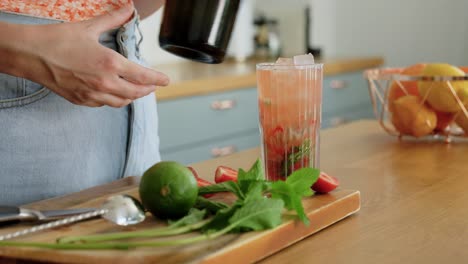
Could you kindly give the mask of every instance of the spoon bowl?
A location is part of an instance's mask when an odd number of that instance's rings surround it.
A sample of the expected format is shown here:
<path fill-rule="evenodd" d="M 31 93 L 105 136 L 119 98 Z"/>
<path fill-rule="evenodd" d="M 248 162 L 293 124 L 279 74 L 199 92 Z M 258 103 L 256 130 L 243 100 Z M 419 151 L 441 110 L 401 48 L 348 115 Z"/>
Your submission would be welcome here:
<path fill-rule="evenodd" d="M 142 205 L 138 200 L 131 196 L 127 195 L 116 195 L 108 198 L 104 203 L 101 208 L 103 209 L 107 209 L 107 212 L 102 215 L 103 218 L 118 225 L 123 226 L 132 225 L 137 224 L 145 220 L 145 214 L 144 209 Z"/>

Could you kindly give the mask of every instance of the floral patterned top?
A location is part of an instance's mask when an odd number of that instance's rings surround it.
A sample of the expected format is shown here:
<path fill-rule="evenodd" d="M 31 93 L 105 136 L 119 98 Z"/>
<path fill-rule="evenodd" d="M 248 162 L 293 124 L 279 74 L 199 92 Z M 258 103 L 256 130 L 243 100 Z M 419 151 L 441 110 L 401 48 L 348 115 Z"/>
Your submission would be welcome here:
<path fill-rule="evenodd" d="M 118 8 L 126 3 L 132 2 L 129 0 L 0 0 L 0 10 L 10 12 L 25 14 L 39 17 L 52 18 L 67 21 L 81 21 L 89 19 L 104 13 Z"/>

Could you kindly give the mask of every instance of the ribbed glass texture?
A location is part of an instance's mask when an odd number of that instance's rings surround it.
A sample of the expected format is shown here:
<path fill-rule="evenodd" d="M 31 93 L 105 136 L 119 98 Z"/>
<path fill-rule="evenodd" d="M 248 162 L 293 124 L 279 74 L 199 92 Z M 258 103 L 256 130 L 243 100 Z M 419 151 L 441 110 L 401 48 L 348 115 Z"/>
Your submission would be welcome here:
<path fill-rule="evenodd" d="M 321 121 L 322 88 L 323 76 L 323 64 L 297 65 L 290 65 L 266 63 L 257 64 L 257 79 L 260 129 L 261 135 L 262 158 L 266 176 L 268 180 L 283 180 L 295 170 L 304 167 L 319 167 L 319 133 Z"/>

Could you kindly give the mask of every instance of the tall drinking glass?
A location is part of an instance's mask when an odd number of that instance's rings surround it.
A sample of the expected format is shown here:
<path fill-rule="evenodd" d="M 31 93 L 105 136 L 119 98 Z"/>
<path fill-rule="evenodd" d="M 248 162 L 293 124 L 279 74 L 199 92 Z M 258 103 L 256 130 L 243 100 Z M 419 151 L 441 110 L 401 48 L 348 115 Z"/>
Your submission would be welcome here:
<path fill-rule="evenodd" d="M 304 167 L 310 167 L 319 168 L 319 132 L 321 121 L 322 86 L 323 76 L 323 64 L 306 64 L 302 65 L 269 63 L 257 64 L 257 78 L 260 128 L 262 143 L 262 157 L 266 176 L 268 180 L 283 180 L 295 170 Z"/>

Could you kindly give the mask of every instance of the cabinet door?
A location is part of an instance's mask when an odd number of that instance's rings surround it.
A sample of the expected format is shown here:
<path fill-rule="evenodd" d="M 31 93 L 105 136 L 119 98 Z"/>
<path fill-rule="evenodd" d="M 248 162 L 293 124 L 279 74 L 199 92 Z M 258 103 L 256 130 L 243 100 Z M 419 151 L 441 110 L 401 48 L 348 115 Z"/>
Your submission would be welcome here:
<path fill-rule="evenodd" d="M 367 84 L 363 77 L 361 72 L 353 72 L 355 73 L 342 74 L 325 77 L 323 87 L 323 101 L 322 110 L 324 114 L 332 114 L 341 112 L 354 107 L 366 107 L 371 105 Z"/>
<path fill-rule="evenodd" d="M 327 128 L 334 127 L 348 123 L 356 120 L 363 119 L 374 119 L 375 117 L 372 109 L 370 105 L 365 105 L 361 106 L 355 107 L 336 113 L 324 115 L 322 122 L 322 128 Z"/>
<path fill-rule="evenodd" d="M 167 151 L 161 151 L 162 160 L 171 160 L 180 162 L 184 164 L 187 164 L 210 159 L 231 154 L 246 149 L 256 147 L 260 145 L 260 138 L 258 130 L 254 130 L 244 134 L 241 134 L 235 137 L 220 140 L 194 145 L 188 145 L 185 147 L 179 149 Z"/>
<path fill-rule="evenodd" d="M 324 79 L 322 115 L 322 128 L 327 128 L 347 123 L 358 119 L 369 118 L 373 118 L 373 111 L 366 81 L 362 78 L 362 72 L 354 72 L 354 73 L 335 75 L 337 76 L 329 76 Z"/>
<path fill-rule="evenodd" d="M 159 124 L 159 129 L 161 145 L 161 150 L 166 150 L 177 149 L 190 144 L 220 140 L 226 138 L 235 136 L 238 134 L 246 131 L 258 129 L 258 112 L 257 93 L 256 88 L 250 88 L 233 91 L 179 99 L 167 101 L 163 101 L 158 104 Z"/>

